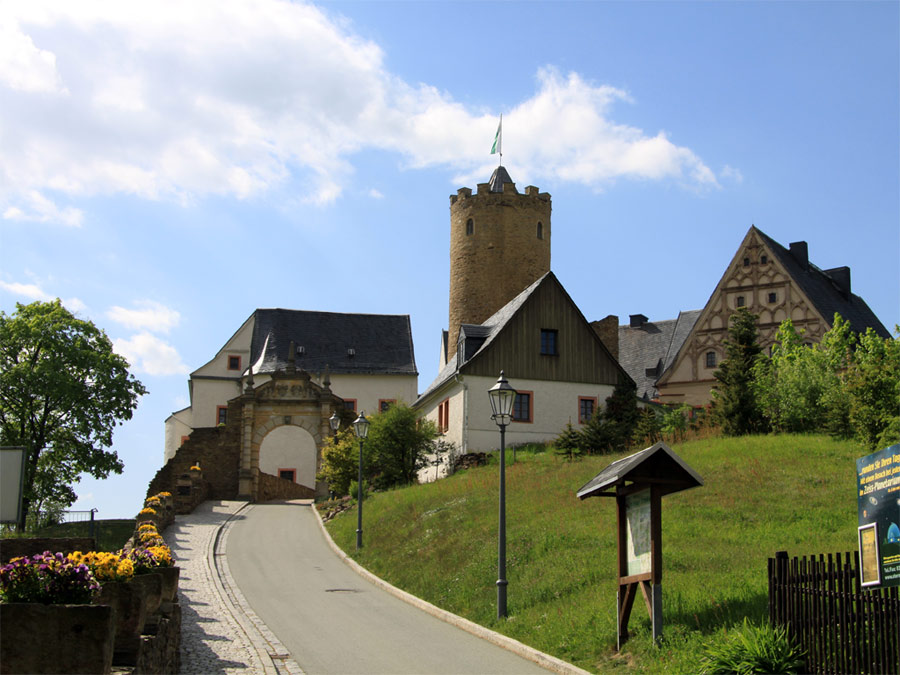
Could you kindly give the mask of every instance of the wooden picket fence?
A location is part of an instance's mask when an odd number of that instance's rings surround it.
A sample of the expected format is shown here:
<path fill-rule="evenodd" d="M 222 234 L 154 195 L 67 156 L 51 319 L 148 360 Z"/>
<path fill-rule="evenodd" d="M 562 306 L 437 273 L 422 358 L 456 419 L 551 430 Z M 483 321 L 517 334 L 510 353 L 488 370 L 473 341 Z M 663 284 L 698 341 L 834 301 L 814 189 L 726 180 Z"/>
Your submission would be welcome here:
<path fill-rule="evenodd" d="M 768 561 L 769 595 L 769 613 L 771 625 L 784 627 L 806 652 L 807 672 L 818 673 L 900 674 L 900 594 L 897 587 L 870 590 L 862 588 L 860 582 L 858 552 L 832 554 L 789 559 L 786 552 L 779 552 Z"/>

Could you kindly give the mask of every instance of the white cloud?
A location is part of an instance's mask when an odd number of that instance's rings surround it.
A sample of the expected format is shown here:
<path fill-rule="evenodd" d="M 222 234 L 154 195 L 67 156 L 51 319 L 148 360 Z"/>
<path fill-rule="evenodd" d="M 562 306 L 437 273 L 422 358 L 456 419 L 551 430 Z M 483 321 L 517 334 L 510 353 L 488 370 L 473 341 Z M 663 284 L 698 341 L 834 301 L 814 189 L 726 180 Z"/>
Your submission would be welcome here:
<path fill-rule="evenodd" d="M 3 213 L 3 219 L 37 222 L 50 222 L 73 227 L 80 227 L 83 221 L 83 212 L 79 209 L 72 207 L 68 207 L 61 209 L 37 190 L 32 189 L 19 196 L 19 202 L 21 206 L 10 206 Z"/>
<path fill-rule="evenodd" d="M 203 0 L 142 3 L 99 0 L 63 3 L 46 0 L 9 1 L 0 5 L 0 22 L 15 39 L 3 46 L 0 87 L 7 86 L 0 127 L 18 130 L 5 138 L 0 157 L 0 210 L 7 219 L 80 224 L 81 211 L 56 207 L 47 194 L 69 199 L 118 193 L 185 203 L 211 194 L 249 198 L 293 180 L 307 187 L 305 202 L 323 205 L 337 199 L 353 170 L 353 154 L 364 149 L 395 150 L 410 167 L 443 166 L 480 181 L 494 161 L 485 157 L 497 125 L 497 113 L 472 110 L 431 86 L 407 84 L 385 69 L 381 47 L 356 35 L 315 6 L 282 0 Z M 577 181 L 597 189 L 618 178 L 678 181 L 693 187 L 717 186 L 713 172 L 689 149 L 675 144 L 662 132 L 652 135 L 613 120 L 614 105 L 633 103 L 628 93 L 546 67 L 537 73 L 537 92 L 504 114 L 504 134 L 516 145 L 516 179 Z"/>
<path fill-rule="evenodd" d="M 726 164 L 720 173 L 723 179 L 727 179 L 733 181 L 734 183 L 741 184 L 743 181 L 743 176 L 740 170 L 730 166 Z"/>
<path fill-rule="evenodd" d="M 142 332 L 127 339 L 117 339 L 113 341 L 114 350 L 126 358 L 135 372 L 153 375 L 185 375 L 189 370 L 174 347 L 157 337 L 146 332 Z"/>
<path fill-rule="evenodd" d="M 112 307 L 105 313 L 108 318 L 129 328 L 136 330 L 148 330 L 153 332 L 168 333 L 170 329 L 178 325 L 180 318 L 180 313 L 155 301 L 147 300 L 140 300 L 135 303 L 138 308 L 134 309 L 128 309 L 117 306 Z"/>
<path fill-rule="evenodd" d="M 385 198 L 382 192 L 375 188 L 371 188 L 368 192 L 368 194 L 371 198 L 379 200 Z"/>
<path fill-rule="evenodd" d="M 28 301 L 37 301 L 48 302 L 54 300 L 56 297 L 46 292 L 37 284 L 29 284 L 17 282 L 8 282 L 0 281 L 0 288 L 10 293 L 13 297 Z M 73 313 L 81 312 L 86 309 L 86 305 L 77 297 L 74 297 L 62 300 L 63 306 Z"/>

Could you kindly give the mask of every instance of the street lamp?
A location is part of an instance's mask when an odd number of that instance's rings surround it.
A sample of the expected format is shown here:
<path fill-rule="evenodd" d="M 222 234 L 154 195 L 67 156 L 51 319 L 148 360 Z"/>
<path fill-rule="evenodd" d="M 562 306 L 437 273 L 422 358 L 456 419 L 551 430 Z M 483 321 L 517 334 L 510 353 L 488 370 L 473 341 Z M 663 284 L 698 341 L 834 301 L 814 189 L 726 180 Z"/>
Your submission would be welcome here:
<path fill-rule="evenodd" d="M 363 499 L 363 443 L 367 435 L 369 426 L 369 422 L 365 417 L 363 410 L 359 416 L 353 423 L 354 428 L 359 441 L 359 457 L 358 480 L 357 492 L 358 504 L 358 515 L 357 540 L 356 544 L 357 550 L 362 549 L 362 521 Z"/>
<path fill-rule="evenodd" d="M 517 394 L 516 390 L 511 387 L 506 379 L 502 370 L 500 376 L 495 385 L 488 391 L 492 410 L 492 418 L 500 429 L 500 476 L 499 499 L 499 533 L 498 556 L 497 605 L 497 618 L 503 618 L 507 616 L 506 544 L 505 487 L 505 428 L 511 422 L 513 405 Z"/>
<path fill-rule="evenodd" d="M 332 415 L 329 419 L 329 424 L 331 429 L 334 433 L 336 435 L 339 429 L 341 420 L 337 413 L 336 409 Z"/>

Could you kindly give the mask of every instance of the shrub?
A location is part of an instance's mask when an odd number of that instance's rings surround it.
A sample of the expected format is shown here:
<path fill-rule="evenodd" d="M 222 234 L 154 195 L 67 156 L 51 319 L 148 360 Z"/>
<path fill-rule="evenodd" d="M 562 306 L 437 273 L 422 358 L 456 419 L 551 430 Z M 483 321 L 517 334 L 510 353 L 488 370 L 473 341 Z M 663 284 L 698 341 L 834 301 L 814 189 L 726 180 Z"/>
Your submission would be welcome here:
<path fill-rule="evenodd" d="M 328 438 L 323 445 L 321 468 L 316 478 L 329 484 L 329 489 L 337 495 L 341 496 L 349 494 L 351 482 L 358 477 L 358 455 L 359 445 L 353 429 L 348 427 L 339 431 L 336 436 Z"/>
<path fill-rule="evenodd" d="M 569 460 L 573 460 L 580 456 L 583 451 L 581 446 L 583 441 L 580 432 L 574 429 L 570 420 L 564 429 L 554 441 L 553 444 L 555 454 L 562 456 Z"/>
<path fill-rule="evenodd" d="M 706 645 L 701 662 L 702 673 L 711 675 L 728 674 L 750 675 L 756 673 L 794 673 L 801 672 L 805 665 L 803 652 L 787 635 L 784 629 L 772 627 L 766 623 L 757 626 L 751 623 L 745 618 L 742 626 L 733 628 L 717 635 Z"/>

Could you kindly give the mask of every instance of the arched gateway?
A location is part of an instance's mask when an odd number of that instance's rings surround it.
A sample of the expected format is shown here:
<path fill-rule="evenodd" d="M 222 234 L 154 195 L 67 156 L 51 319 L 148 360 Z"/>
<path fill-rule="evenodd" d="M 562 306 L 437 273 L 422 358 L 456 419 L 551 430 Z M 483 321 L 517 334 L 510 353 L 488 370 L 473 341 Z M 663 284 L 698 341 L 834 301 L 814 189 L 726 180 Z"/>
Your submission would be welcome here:
<path fill-rule="evenodd" d="M 320 468 L 323 444 L 331 433 L 329 419 L 333 412 L 343 410 L 345 402 L 331 391 L 327 373 L 320 385 L 312 381 L 308 372 L 296 368 L 293 359 L 285 367 L 266 374 L 267 380 L 256 386 L 252 376 L 247 377 L 242 395 L 227 401 L 227 423 L 218 426 L 194 429 L 174 455 L 151 481 L 148 494 L 168 491 L 176 495 L 176 507 L 188 513 L 199 499 L 244 499 L 252 501 L 267 501 L 275 499 L 309 498 L 327 494 L 327 484 L 316 482 L 316 474 Z M 201 466 L 203 483 L 199 496 L 189 487 L 183 496 L 179 491 L 179 478 L 188 478 L 190 466 Z"/>
<path fill-rule="evenodd" d="M 332 413 L 343 405 L 342 400 L 331 392 L 328 377 L 321 386 L 313 382 L 306 371 L 295 369 L 290 362 L 287 368 L 272 373 L 271 379 L 257 387 L 249 380 L 243 395 L 229 403 L 229 416 L 234 406 L 236 415 L 240 422 L 240 460 L 238 478 L 238 498 L 257 501 L 271 495 L 272 476 L 291 481 L 305 488 L 310 497 L 327 492 L 327 486 L 317 483 L 315 477 L 320 467 L 322 445 L 331 432 L 328 420 Z"/>

